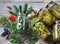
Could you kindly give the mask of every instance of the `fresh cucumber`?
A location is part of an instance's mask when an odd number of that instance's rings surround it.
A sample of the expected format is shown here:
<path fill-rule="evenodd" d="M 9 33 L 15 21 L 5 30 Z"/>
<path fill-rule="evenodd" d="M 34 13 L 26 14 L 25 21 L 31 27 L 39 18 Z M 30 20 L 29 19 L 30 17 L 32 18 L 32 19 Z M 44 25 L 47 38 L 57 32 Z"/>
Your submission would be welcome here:
<path fill-rule="evenodd" d="M 20 9 L 18 9 L 21 14 L 22 12 L 22 6 L 20 4 L 18 8 Z"/>
<path fill-rule="evenodd" d="M 17 15 L 17 14 L 11 10 L 7 11 L 11 14 L 15 15 L 16 17 Z"/>
<path fill-rule="evenodd" d="M 33 8 L 31 7 L 29 8 L 28 8 L 26 12 L 26 16 L 33 11 Z"/>
<path fill-rule="evenodd" d="M 27 4 L 25 3 L 22 8 L 22 12 L 25 13 L 26 13 L 27 9 Z"/>
<path fill-rule="evenodd" d="M 18 7 L 17 9 L 16 5 L 13 5 L 14 12 L 17 14 L 18 14 Z"/>

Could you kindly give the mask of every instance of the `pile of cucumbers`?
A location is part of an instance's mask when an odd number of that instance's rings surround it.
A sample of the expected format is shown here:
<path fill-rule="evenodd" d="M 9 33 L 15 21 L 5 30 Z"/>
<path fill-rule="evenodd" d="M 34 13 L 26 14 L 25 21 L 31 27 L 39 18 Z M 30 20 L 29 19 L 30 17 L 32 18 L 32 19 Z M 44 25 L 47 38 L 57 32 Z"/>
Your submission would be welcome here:
<path fill-rule="evenodd" d="M 27 32 L 28 30 L 26 29 L 29 29 L 29 18 L 28 20 L 27 15 L 31 13 L 33 10 L 33 8 L 31 7 L 28 8 L 28 4 L 26 3 L 25 2 L 23 6 L 21 5 L 17 5 L 19 6 L 14 5 L 11 7 L 12 6 L 7 6 L 9 14 L 13 15 L 17 18 L 16 19 L 15 21 L 11 21 L 6 17 L 1 17 L 0 19 L 0 23 L 4 25 L 3 26 L 6 28 L 4 28 L 4 33 L 3 31 L 2 36 L 4 36 L 4 38 L 7 34 L 7 38 L 10 42 L 20 44 L 22 42 L 20 41 L 24 42 L 25 39 L 24 38 L 27 38 L 24 36 L 28 35 L 25 33 L 29 33 Z M 8 30 L 8 32 L 6 31 L 5 30 Z M 13 18 L 12 16 L 11 18 Z M 5 26 L 5 25 L 6 25 L 7 26 Z M 10 29 L 7 29 L 8 28 Z M 8 35 L 8 33 L 9 33 L 9 34 Z M 20 35 L 21 35 L 21 36 L 20 37 Z M 23 39 L 22 39 L 22 38 L 23 38 Z"/>

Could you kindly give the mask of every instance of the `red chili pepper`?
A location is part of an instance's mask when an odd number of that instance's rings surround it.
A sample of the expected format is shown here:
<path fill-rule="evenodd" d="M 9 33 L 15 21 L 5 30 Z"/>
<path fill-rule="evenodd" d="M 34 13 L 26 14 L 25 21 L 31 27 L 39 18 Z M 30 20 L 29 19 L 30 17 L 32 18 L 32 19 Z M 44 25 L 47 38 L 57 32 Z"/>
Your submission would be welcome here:
<path fill-rule="evenodd" d="M 35 10 L 32 11 L 36 14 L 37 14 L 37 11 Z"/>
<path fill-rule="evenodd" d="M 37 14 L 37 12 L 38 11 L 34 10 L 33 11 L 34 15 L 33 13 L 33 18 L 35 18 Z"/>
<path fill-rule="evenodd" d="M 37 14 L 34 14 L 33 18 L 35 18 Z"/>
<path fill-rule="evenodd" d="M 11 14 L 8 16 L 8 20 L 13 21 L 17 20 L 16 19 L 16 16 L 15 16 Z"/>
<path fill-rule="evenodd" d="M 12 7 L 11 6 L 7 6 L 8 9 L 12 9 Z"/>

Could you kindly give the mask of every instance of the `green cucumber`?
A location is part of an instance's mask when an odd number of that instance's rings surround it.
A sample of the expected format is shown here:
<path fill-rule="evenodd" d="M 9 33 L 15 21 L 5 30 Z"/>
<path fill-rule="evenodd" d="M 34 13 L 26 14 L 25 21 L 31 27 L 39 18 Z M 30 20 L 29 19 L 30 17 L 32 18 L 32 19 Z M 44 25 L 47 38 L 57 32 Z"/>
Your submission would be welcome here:
<path fill-rule="evenodd" d="M 28 8 L 26 12 L 26 16 L 33 11 L 33 8 L 31 7 L 29 8 Z"/>
<path fill-rule="evenodd" d="M 7 11 L 11 14 L 12 14 L 16 16 L 17 14 L 11 10 Z"/>
<path fill-rule="evenodd" d="M 24 16 L 23 19 L 23 30 L 25 30 L 25 24 L 26 26 L 25 21 L 26 20 Z"/>
<path fill-rule="evenodd" d="M 26 13 L 27 9 L 27 4 L 25 3 L 22 8 L 22 12 L 25 13 Z"/>
<path fill-rule="evenodd" d="M 16 5 L 13 5 L 14 12 L 17 14 L 18 14 L 18 7 L 17 9 Z"/>
<path fill-rule="evenodd" d="M 22 6 L 20 4 L 18 8 L 20 9 L 18 9 L 21 14 L 22 12 Z"/>

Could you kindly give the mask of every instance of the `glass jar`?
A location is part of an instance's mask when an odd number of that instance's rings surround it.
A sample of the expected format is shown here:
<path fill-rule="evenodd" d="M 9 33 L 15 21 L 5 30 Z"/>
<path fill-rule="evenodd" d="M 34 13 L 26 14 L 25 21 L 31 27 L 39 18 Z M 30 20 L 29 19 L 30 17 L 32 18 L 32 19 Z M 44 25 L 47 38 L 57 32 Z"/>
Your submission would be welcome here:
<path fill-rule="evenodd" d="M 35 23 L 35 26 L 33 27 L 33 31 L 34 29 L 39 37 L 40 38 L 43 40 L 45 40 L 50 34 L 50 33 L 47 28 L 43 23 L 44 22 L 39 22 Z"/>
<path fill-rule="evenodd" d="M 39 19 L 45 23 L 45 24 L 50 25 L 53 23 L 53 16 L 46 10 L 42 10 L 38 12 L 40 13 L 39 14 L 38 19 Z"/>
<path fill-rule="evenodd" d="M 59 14 L 60 10 L 60 6 L 55 2 L 51 1 L 46 7 L 51 14 L 57 19 L 60 19 L 60 12 Z"/>
<path fill-rule="evenodd" d="M 55 25 L 54 23 L 53 28 L 52 34 L 54 42 L 55 41 L 60 40 L 60 21 L 55 21 Z"/>

